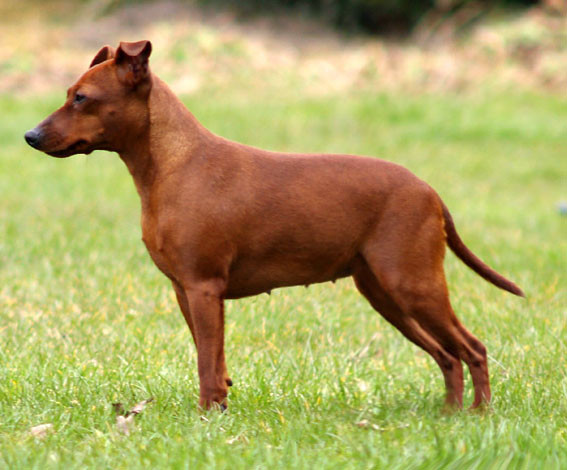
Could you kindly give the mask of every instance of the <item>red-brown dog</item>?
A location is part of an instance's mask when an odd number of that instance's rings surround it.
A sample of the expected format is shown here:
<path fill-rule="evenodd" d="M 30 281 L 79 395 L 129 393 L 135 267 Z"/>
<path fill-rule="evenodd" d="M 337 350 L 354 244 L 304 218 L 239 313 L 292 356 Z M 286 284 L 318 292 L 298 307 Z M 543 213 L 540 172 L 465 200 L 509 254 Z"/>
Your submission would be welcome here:
<path fill-rule="evenodd" d="M 256 295 L 279 287 L 317 283 L 350 276 L 371 305 L 411 341 L 429 353 L 441 367 L 447 390 L 446 404 L 462 407 L 463 371 L 461 360 L 469 366 L 475 390 L 473 408 L 491 399 L 485 346 L 458 321 L 449 301 L 443 265 L 446 243 L 465 264 L 494 285 L 522 297 L 522 290 L 478 259 L 460 240 L 448 210 L 434 190 L 401 166 L 377 159 L 345 155 L 294 155 L 269 152 L 223 139 L 204 128 L 161 80 L 149 71 L 150 42 L 142 41 L 101 48 L 82 77 L 68 90 L 66 103 L 24 137 L 31 146 L 59 158 L 100 149 L 118 152 L 131 173 L 141 199 L 143 240 L 154 262 L 172 282 L 180 306 L 197 347 L 201 406 L 208 408 L 215 403 L 225 408 L 229 379 L 224 356 L 224 300 Z"/>

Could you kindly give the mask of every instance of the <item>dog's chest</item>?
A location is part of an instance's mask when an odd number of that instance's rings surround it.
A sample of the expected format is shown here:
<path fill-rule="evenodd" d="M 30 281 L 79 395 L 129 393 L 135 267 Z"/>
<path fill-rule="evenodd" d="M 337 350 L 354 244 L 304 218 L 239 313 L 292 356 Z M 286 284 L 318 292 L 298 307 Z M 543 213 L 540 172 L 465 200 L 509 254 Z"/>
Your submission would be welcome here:
<path fill-rule="evenodd" d="M 145 211 L 142 211 L 142 239 L 152 259 L 158 268 L 167 276 L 171 279 L 173 279 L 173 274 L 170 268 L 164 249 L 164 239 L 158 228 L 157 221 L 151 214 Z"/>

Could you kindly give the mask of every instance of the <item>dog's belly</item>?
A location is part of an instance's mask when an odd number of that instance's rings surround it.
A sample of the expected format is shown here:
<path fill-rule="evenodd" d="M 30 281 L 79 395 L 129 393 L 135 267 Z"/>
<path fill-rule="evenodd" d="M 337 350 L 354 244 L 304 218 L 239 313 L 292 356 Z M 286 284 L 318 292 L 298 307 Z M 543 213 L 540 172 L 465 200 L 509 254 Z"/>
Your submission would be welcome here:
<path fill-rule="evenodd" d="M 345 253 L 341 256 L 335 256 L 331 258 L 314 256 L 303 259 L 297 256 L 277 257 L 260 260 L 248 258 L 237 261 L 232 267 L 229 275 L 226 298 L 240 298 L 269 292 L 274 289 L 282 287 L 311 284 L 331 281 L 351 275 L 356 256 L 351 253 Z"/>

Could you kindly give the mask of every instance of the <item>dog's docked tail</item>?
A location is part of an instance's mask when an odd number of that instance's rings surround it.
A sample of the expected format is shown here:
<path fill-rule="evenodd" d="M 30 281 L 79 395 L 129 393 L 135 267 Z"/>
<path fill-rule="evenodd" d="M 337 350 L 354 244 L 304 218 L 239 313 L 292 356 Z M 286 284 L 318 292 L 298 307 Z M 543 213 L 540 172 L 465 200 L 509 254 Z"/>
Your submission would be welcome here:
<path fill-rule="evenodd" d="M 455 254 L 461 260 L 470 268 L 486 280 L 500 288 L 518 296 L 525 297 L 524 292 L 514 283 L 498 273 L 477 257 L 463 242 L 457 232 L 451 215 L 445 204 L 441 201 L 442 207 L 448 246 Z"/>

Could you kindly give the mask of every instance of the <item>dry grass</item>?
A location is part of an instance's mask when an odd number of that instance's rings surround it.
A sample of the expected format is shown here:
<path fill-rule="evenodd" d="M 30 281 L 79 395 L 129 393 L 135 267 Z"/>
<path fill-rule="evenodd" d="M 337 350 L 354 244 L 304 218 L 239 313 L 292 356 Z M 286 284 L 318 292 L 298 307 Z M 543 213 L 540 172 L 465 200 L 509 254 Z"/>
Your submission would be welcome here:
<path fill-rule="evenodd" d="M 374 91 L 435 92 L 472 90 L 482 87 L 561 91 L 567 83 L 567 69 L 561 65 L 567 62 L 567 17 L 547 15 L 537 8 L 522 14 L 493 15 L 456 40 L 451 26 L 438 28 L 432 33 L 420 29 L 413 40 L 391 40 L 365 36 L 345 37 L 316 22 L 284 15 L 275 18 L 259 17 L 243 22 L 230 10 L 208 10 L 172 1 L 154 2 L 111 9 L 108 1 L 79 3 L 60 1 L 51 2 L 46 6 L 30 8 L 25 1 L 0 5 L 2 35 L 0 39 L 0 93 L 42 93 L 72 82 L 102 44 L 116 44 L 121 40 L 151 39 L 155 45 L 152 66 L 180 93 L 190 93 L 213 87 L 243 87 L 277 93 L 292 89 L 315 95 L 361 90 Z"/>

